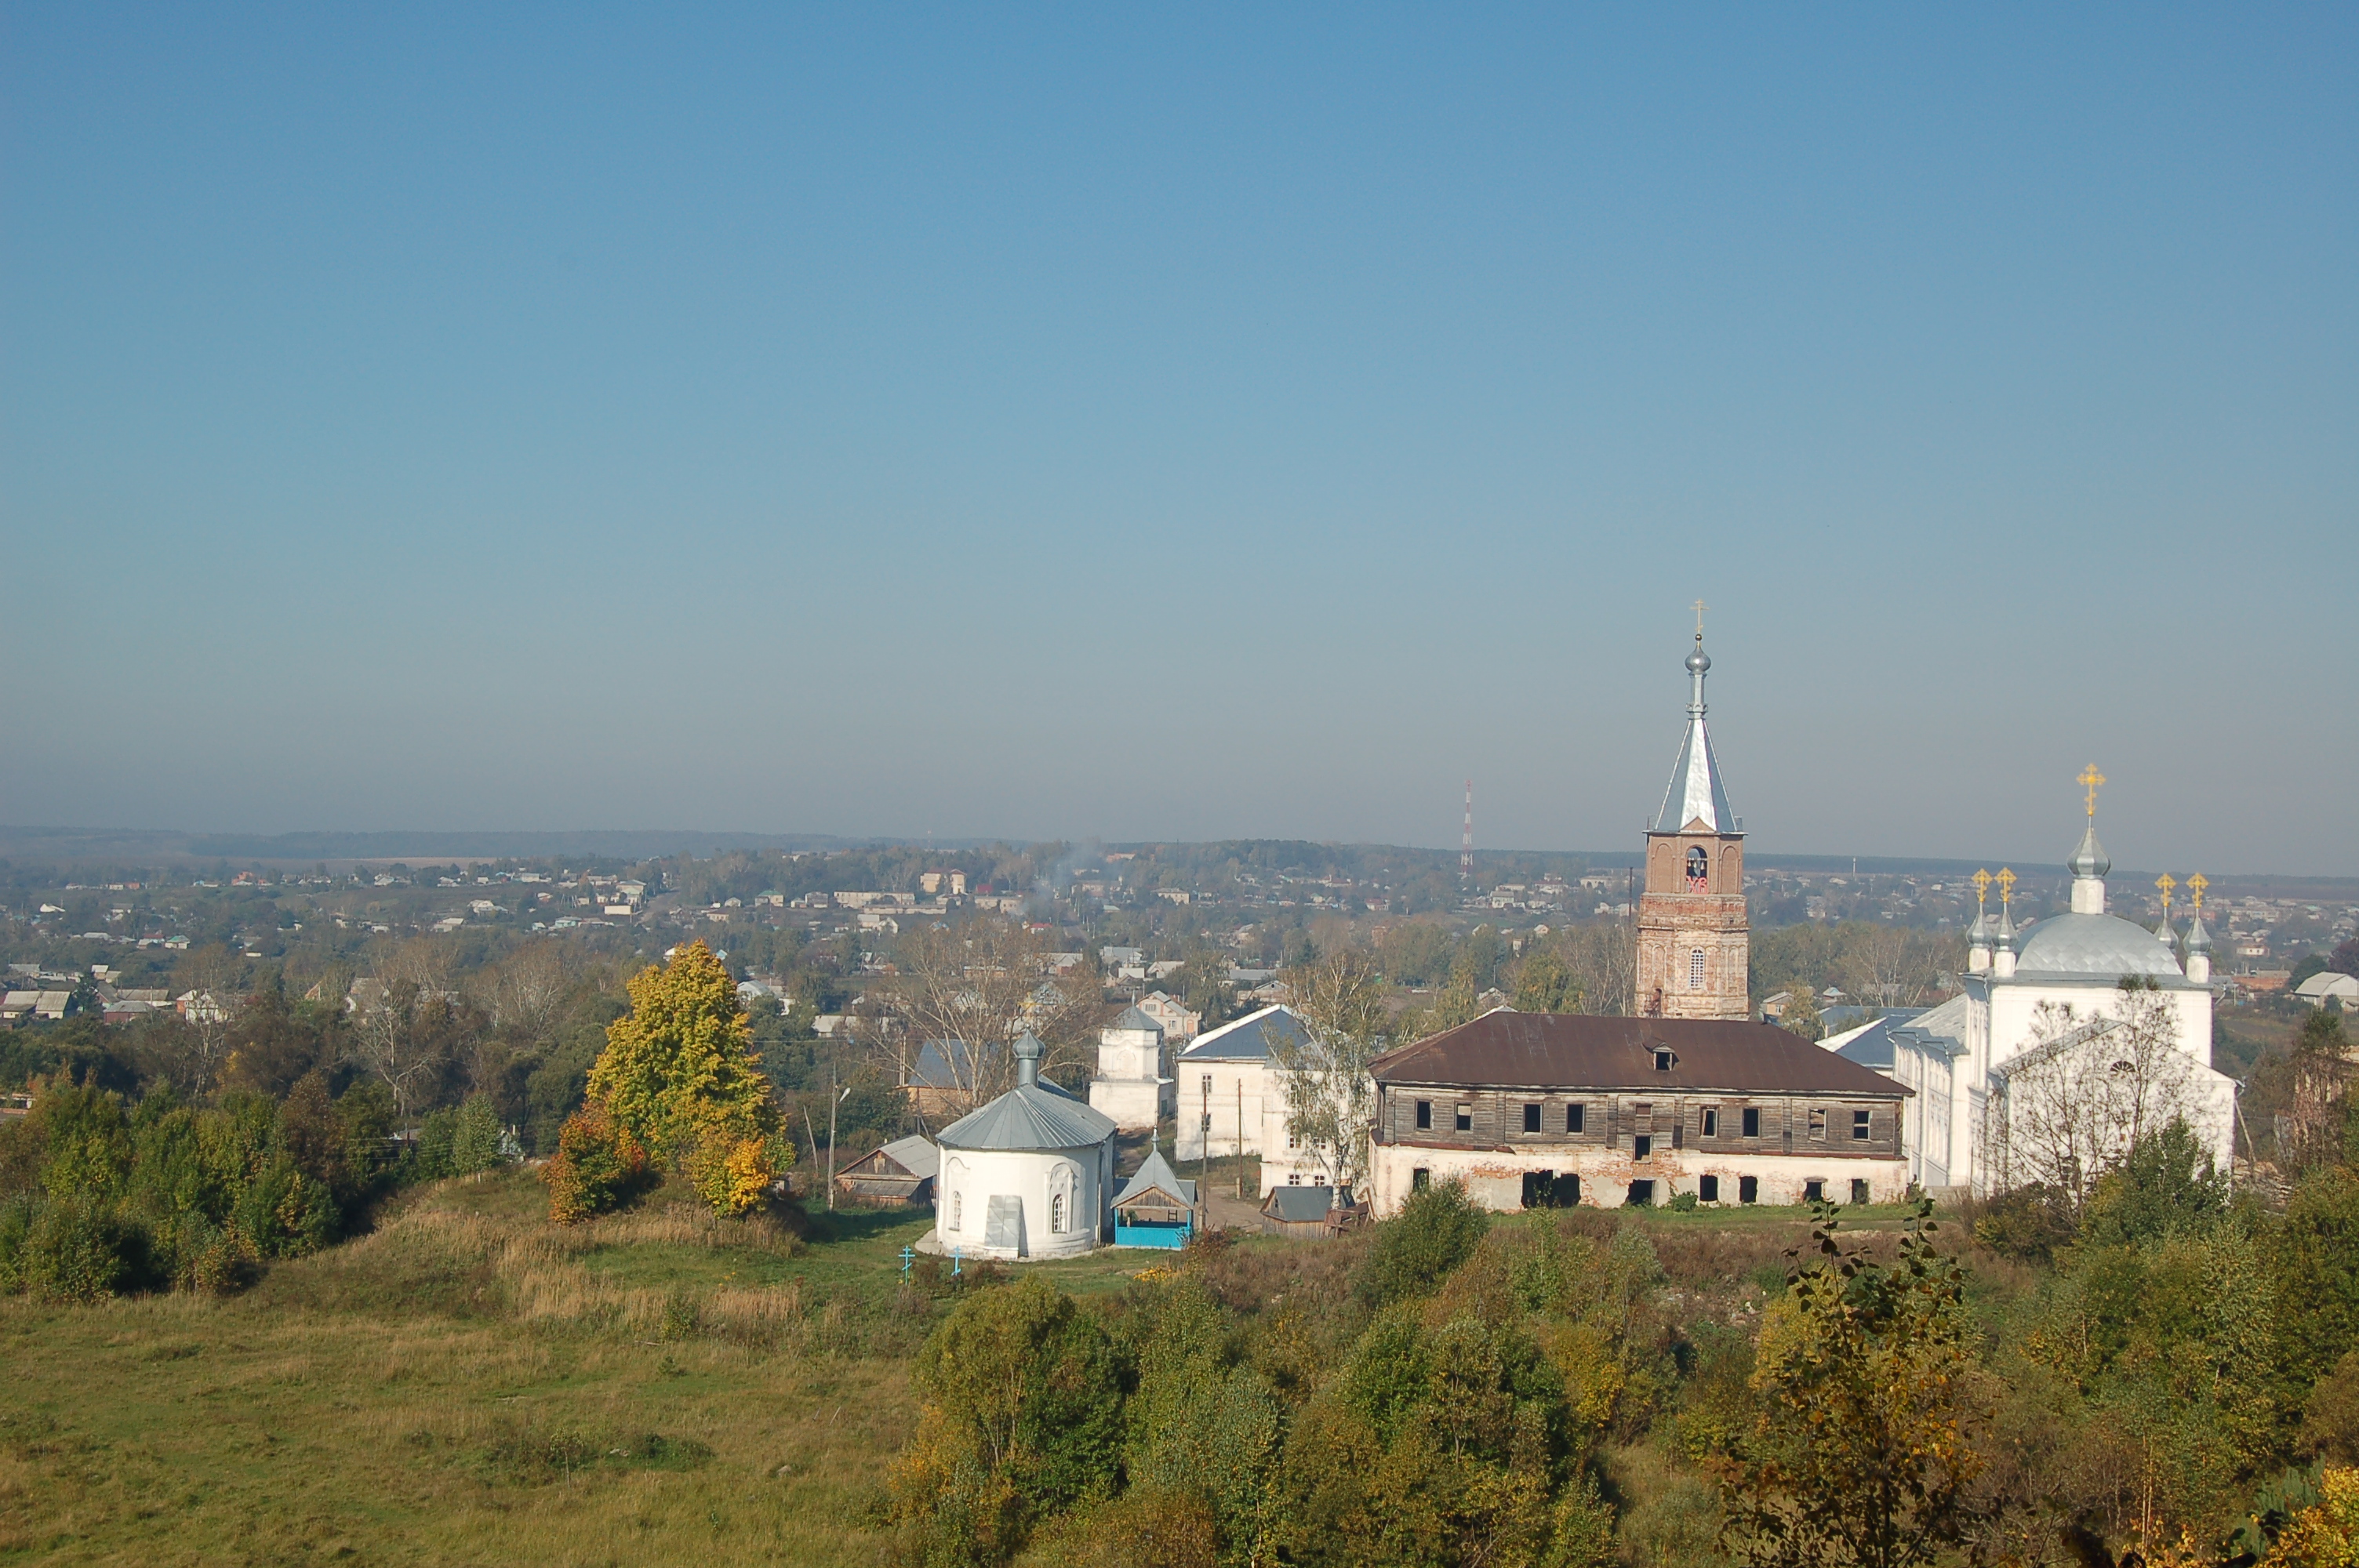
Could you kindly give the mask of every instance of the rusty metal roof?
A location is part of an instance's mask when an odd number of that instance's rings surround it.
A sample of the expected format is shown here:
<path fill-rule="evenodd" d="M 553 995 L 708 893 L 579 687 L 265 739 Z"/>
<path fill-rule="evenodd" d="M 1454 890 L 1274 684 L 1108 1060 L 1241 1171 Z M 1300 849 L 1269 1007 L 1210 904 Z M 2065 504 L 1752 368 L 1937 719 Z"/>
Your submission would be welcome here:
<path fill-rule="evenodd" d="M 1912 1091 L 1785 1030 L 1758 1022 L 1514 1012 L 1502 1009 L 1419 1042 L 1392 1049 L 1375 1060 L 1371 1071 L 1379 1083 L 1561 1089 L 1655 1090 L 1670 1093 L 1814 1094 L 1856 1098 L 1900 1098 Z M 1657 1067 L 1658 1048 L 1670 1051 L 1669 1068 Z"/>

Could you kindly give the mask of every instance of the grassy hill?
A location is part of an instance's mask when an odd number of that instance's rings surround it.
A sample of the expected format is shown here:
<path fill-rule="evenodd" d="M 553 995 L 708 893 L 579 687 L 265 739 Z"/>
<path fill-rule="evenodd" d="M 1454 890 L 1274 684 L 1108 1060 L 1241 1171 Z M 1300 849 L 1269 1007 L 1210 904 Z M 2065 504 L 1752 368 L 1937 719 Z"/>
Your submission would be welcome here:
<path fill-rule="evenodd" d="M 57 1563 L 637 1563 L 692 1556 L 701 1563 L 869 1563 L 876 1549 L 858 1521 L 916 1415 L 905 1368 L 931 1321 L 963 1281 L 902 1287 L 898 1252 L 927 1221 L 884 1215 L 843 1216 L 838 1240 L 802 1244 L 769 1224 L 721 1221 L 660 1195 L 641 1209 L 566 1232 L 546 1225 L 546 1195 L 527 1173 L 513 1170 L 425 1189 L 354 1242 L 275 1269 L 250 1293 L 223 1300 L 179 1292 L 77 1307 L 0 1298 L 0 1349 L 11 1385 L 0 1404 L 0 1556 Z M 1041 1271 L 1075 1293 L 1115 1289 L 1148 1260 L 1118 1252 Z"/>

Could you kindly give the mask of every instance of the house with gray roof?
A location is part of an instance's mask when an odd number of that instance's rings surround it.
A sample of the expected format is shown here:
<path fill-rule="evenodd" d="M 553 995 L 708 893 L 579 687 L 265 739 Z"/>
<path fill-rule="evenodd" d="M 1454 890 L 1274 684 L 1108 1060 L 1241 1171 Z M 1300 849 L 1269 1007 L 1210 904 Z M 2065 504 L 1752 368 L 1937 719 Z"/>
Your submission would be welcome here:
<path fill-rule="evenodd" d="M 1326 1164 L 1288 1131 L 1283 1080 L 1273 1049 L 1306 1042 L 1309 1032 L 1301 1018 L 1283 1004 L 1267 1006 L 1200 1035 L 1179 1056 L 1175 1065 L 1177 1098 L 1175 1154 L 1182 1162 L 1260 1156 L 1261 1194 L 1275 1186 L 1323 1181 Z"/>

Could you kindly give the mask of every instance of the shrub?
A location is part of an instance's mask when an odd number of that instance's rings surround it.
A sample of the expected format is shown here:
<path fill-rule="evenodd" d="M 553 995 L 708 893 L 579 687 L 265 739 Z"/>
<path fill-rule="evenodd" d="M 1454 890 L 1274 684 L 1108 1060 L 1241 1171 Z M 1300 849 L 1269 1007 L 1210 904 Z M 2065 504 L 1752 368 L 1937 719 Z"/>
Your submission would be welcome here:
<path fill-rule="evenodd" d="M 469 1098 L 459 1109 L 454 1121 L 449 1156 L 450 1166 L 453 1174 L 473 1174 L 491 1168 L 500 1162 L 499 1143 L 502 1128 L 489 1096 L 479 1091 Z"/>
<path fill-rule="evenodd" d="M 688 1161 L 688 1173 L 694 1189 L 718 1214 L 734 1217 L 762 1206 L 777 1178 L 774 1140 L 733 1136 L 723 1130 L 708 1133 L 699 1143 Z"/>
<path fill-rule="evenodd" d="M 629 1130 L 617 1124 L 603 1104 L 591 1104 L 569 1118 L 560 1133 L 558 1152 L 541 1172 L 550 1193 L 550 1218 L 558 1224 L 575 1224 L 613 1209 L 632 1195 L 647 1178 L 647 1154 Z"/>
<path fill-rule="evenodd" d="M 1489 1217 L 1471 1201 L 1462 1182 L 1452 1181 L 1431 1185 L 1412 1194 L 1397 1216 L 1375 1227 L 1372 1245 L 1355 1288 L 1370 1307 L 1379 1307 L 1405 1297 L 1428 1294 L 1444 1276 L 1473 1254 L 1489 1229 Z"/>
<path fill-rule="evenodd" d="M 2045 1261 L 2073 1241 L 2077 1233 L 2067 1194 L 2041 1184 L 2032 1184 L 2007 1191 L 1981 1204 L 1972 1221 L 1972 1234 L 1978 1244 L 2004 1256 L 2027 1260 Z"/>
<path fill-rule="evenodd" d="M 17 1288 L 54 1300 L 96 1301 L 139 1283 L 147 1253 L 144 1235 L 86 1197 L 75 1196 L 27 1204 L 27 1218 L 14 1260 L 0 1261 L 0 1271 L 14 1275 Z"/>

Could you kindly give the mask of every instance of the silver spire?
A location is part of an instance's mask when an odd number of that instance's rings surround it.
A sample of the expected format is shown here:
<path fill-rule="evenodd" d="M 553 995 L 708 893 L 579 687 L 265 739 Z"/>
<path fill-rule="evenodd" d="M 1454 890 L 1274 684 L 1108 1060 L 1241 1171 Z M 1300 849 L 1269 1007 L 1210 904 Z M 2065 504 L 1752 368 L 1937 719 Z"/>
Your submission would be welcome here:
<path fill-rule="evenodd" d="M 1694 649 L 1684 663 L 1692 678 L 1688 727 L 1654 829 L 1658 833 L 1675 833 L 1700 818 L 1708 831 L 1734 834 L 1737 827 L 1712 749 L 1705 722 L 1704 677 L 1712 664 L 1697 632 Z"/>

